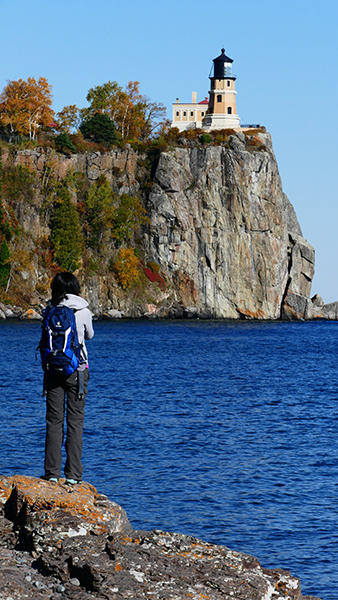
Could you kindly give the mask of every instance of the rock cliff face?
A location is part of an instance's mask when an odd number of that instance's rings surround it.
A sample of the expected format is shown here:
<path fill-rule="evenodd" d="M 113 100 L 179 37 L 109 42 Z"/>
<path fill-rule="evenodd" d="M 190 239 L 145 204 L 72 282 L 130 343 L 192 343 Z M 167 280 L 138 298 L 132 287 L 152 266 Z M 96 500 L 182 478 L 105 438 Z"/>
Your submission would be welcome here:
<path fill-rule="evenodd" d="M 105 155 L 97 153 L 67 157 L 39 149 L 21 151 L 10 159 L 14 165 L 20 164 L 36 171 L 42 182 L 52 174 L 61 181 L 70 170 L 84 172 L 91 182 L 104 174 L 117 194 L 140 195 L 148 212 L 151 224 L 142 228 L 140 239 L 145 260 L 158 263 L 166 283 L 166 292 L 153 289 L 147 297 L 135 299 L 135 294 L 122 291 L 111 273 L 105 276 L 80 274 L 85 293 L 90 301 L 92 311 L 98 316 L 110 311 L 110 315 L 123 314 L 128 317 L 187 316 L 222 318 L 284 319 L 311 318 L 315 316 L 310 298 L 311 284 L 314 273 L 314 249 L 303 237 L 293 208 L 283 191 L 269 133 L 241 132 L 229 136 L 227 143 L 215 145 L 186 140 L 162 153 L 151 166 L 151 176 L 144 185 L 146 168 L 144 158 L 128 147 Z M 49 221 L 41 212 L 42 199 L 38 194 L 31 204 L 17 201 L 15 211 L 22 228 L 35 240 L 50 235 Z M 29 276 L 24 274 L 34 287 L 43 276 L 37 264 Z M 45 299 L 41 298 L 34 303 L 38 305 Z"/>
<path fill-rule="evenodd" d="M 1 561 L 0 580 L 1 597 L 14 599 L 73 600 L 101 599 L 116 600 L 128 598 L 139 599 L 146 598 L 180 600 L 185 598 L 217 600 L 223 599 L 244 600 L 321 600 L 312 596 L 302 596 L 300 581 L 282 569 L 264 569 L 253 556 L 230 550 L 224 546 L 217 546 L 186 535 L 158 531 L 133 531 L 124 510 L 105 496 L 98 494 L 95 488 L 87 483 L 71 488 L 67 487 L 62 479 L 59 483 L 52 483 L 25 476 L 0 477 L 0 557 Z"/>
<path fill-rule="evenodd" d="M 155 173 L 148 204 L 152 227 L 145 235 L 145 246 L 149 255 L 166 268 L 181 302 L 197 313 L 224 318 L 255 318 L 260 319 L 303 318 L 309 315 L 311 283 L 314 273 L 314 249 L 304 239 L 293 208 L 283 191 L 269 134 L 259 134 L 260 147 L 248 146 L 247 137 L 242 132 L 229 138 L 229 147 L 211 146 L 204 148 L 178 148 L 161 154 Z"/>

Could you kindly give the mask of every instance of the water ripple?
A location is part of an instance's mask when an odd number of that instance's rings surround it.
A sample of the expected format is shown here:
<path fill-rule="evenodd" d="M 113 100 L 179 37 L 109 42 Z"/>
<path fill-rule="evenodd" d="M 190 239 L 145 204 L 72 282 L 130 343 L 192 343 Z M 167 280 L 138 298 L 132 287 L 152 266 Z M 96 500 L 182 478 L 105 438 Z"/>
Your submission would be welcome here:
<path fill-rule="evenodd" d="M 145 529 L 158 528 L 179 531 L 256 555 L 265 567 L 284 567 L 301 578 L 303 592 L 334 600 L 338 597 L 335 567 L 337 563 L 338 475 L 336 338 L 338 323 L 136 322 L 96 322 L 94 339 L 89 344 L 91 363 L 90 393 L 87 400 L 84 439 L 85 478 L 125 508 L 134 527 Z M 39 476 L 42 472 L 44 440 L 44 402 L 41 397 L 42 381 L 39 362 L 35 362 L 34 353 L 39 336 L 39 325 L 32 323 L 5 323 L 1 326 L 1 352 L 0 396 L 2 404 L 2 442 L 0 456 L 0 472 L 4 474 L 23 473 Z"/>

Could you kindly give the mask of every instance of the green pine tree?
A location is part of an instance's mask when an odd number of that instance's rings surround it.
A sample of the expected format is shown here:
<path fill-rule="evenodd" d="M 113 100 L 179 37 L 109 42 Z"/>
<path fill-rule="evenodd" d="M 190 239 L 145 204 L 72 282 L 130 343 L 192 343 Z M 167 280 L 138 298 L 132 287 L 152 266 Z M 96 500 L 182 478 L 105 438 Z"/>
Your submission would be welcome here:
<path fill-rule="evenodd" d="M 79 222 L 78 214 L 76 209 L 70 198 L 70 194 L 67 188 L 63 186 L 59 189 L 57 201 L 56 200 L 54 215 L 52 219 L 52 231 L 50 237 L 50 241 L 54 254 L 55 259 L 61 268 L 71 271 L 75 271 L 80 265 L 80 261 L 83 248 L 83 238 Z"/>
<path fill-rule="evenodd" d="M 7 243 L 5 239 L 4 239 L 1 246 L 0 253 L 0 288 L 5 288 L 7 284 L 10 273 L 10 265 L 9 261 L 10 255 L 10 251 Z"/>
<path fill-rule="evenodd" d="M 80 130 L 84 138 L 92 141 L 96 143 L 102 143 L 108 145 L 112 145 L 117 143 L 117 135 L 115 129 L 114 121 L 105 113 L 96 113 L 81 124 Z"/>

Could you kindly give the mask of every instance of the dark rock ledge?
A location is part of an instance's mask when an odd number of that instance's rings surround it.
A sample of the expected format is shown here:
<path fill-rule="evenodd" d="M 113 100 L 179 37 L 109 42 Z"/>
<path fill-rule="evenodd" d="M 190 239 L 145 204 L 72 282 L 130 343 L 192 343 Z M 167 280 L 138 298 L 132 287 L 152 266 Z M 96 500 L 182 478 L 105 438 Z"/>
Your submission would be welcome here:
<path fill-rule="evenodd" d="M 57 484 L 24 476 L 0 477 L 0 598 L 45 600 L 138 599 L 147 598 L 173 600 L 189 599 L 232 600 L 319 600 L 312 596 L 302 596 L 299 580 L 282 569 L 264 569 L 254 557 L 184 535 L 159 531 L 146 532 L 133 530 L 123 509 L 87 483 L 70 489 L 62 481 Z"/>

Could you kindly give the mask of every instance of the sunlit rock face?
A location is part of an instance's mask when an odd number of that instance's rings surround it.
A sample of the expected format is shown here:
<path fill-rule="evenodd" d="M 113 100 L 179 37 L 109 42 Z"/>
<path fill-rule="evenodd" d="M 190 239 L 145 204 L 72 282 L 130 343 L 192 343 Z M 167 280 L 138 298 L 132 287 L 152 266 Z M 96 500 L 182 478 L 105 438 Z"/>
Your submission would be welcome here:
<path fill-rule="evenodd" d="M 255 147 L 248 145 L 248 136 L 240 133 L 230 136 L 228 146 L 185 147 L 172 149 L 160 155 L 148 203 L 152 226 L 145 236 L 145 246 L 148 254 L 166 268 L 176 290 L 178 300 L 208 313 L 213 317 L 275 319 L 282 317 L 284 300 L 290 293 L 297 293 L 306 302 L 310 294 L 312 277 L 314 273 L 314 250 L 304 239 L 293 208 L 283 190 L 269 134 L 261 133 Z M 297 308 L 284 314 L 284 318 L 299 318 Z"/>
<path fill-rule="evenodd" d="M 109 270 L 103 275 L 81 271 L 77 274 L 94 315 L 110 317 L 116 310 L 121 315 L 134 318 L 185 317 L 248 319 L 307 319 L 318 316 L 310 300 L 311 284 L 314 273 L 314 249 L 303 237 L 294 209 L 283 190 L 269 133 L 253 130 L 230 134 L 218 145 L 203 142 L 199 139 L 181 139 L 151 162 L 146 153 L 140 154 L 129 146 L 102 154 L 98 152 L 65 156 L 43 148 L 18 151 L 14 157 L 3 155 L 4 164 L 13 159 L 13 165 L 23 165 L 36 172 L 39 181 L 34 198 L 29 202 L 18 199 L 12 204 L 22 231 L 30 233 L 25 242 L 33 258 L 30 271 L 21 271 L 22 285 L 34 301 L 33 306 L 39 306 L 47 300 L 35 291 L 50 276 L 38 259 L 40 241 L 50 235 L 50 211 L 43 210 L 43 187 L 51 172 L 58 181 L 64 179 L 69 172 L 81 171 L 91 184 L 101 176 L 106 177 L 116 195 L 138 196 L 146 207 L 149 219 L 130 244 L 137 246 L 146 266 L 148 261 L 157 263 L 165 283 L 163 288 L 151 284 L 143 295 L 132 290 L 123 290 Z M 115 260 L 116 250 L 112 244 L 105 249 L 105 263 Z M 71 189 L 73 203 L 78 204 L 76 192 Z M 0 318 L 4 318 L 4 311 L 0 306 Z"/>

